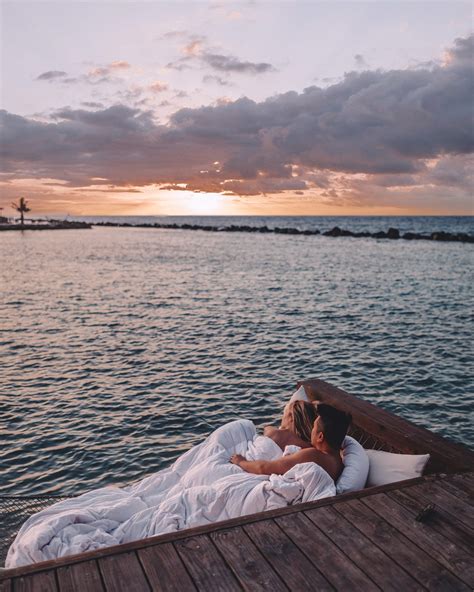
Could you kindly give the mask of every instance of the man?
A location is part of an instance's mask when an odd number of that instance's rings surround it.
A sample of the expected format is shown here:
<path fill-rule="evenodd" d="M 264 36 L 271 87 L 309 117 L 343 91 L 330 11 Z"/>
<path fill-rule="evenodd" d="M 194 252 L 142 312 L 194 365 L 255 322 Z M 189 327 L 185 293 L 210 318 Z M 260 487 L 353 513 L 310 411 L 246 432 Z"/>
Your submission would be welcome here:
<path fill-rule="evenodd" d="M 255 474 L 283 474 L 297 464 L 309 462 L 313 462 L 321 466 L 332 478 L 336 482 L 342 472 L 343 468 L 340 452 L 341 446 L 351 421 L 351 415 L 326 404 L 318 404 L 317 409 L 318 415 L 314 423 L 311 435 L 311 441 L 312 447 L 304 448 L 293 454 L 271 461 L 259 460 L 250 462 L 240 455 L 233 455 L 230 461 L 246 471 Z"/>

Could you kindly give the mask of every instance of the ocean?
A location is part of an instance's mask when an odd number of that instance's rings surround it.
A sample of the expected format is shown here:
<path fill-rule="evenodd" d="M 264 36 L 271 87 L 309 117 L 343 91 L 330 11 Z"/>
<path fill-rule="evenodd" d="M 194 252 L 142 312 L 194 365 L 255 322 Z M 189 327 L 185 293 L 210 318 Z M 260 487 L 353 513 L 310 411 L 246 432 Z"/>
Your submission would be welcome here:
<path fill-rule="evenodd" d="M 221 424 L 239 417 L 251 418 L 259 427 L 276 421 L 298 380 L 319 377 L 457 442 L 474 445 L 472 360 L 473 244 L 253 233 L 95 227 L 90 230 L 3 232 L 0 237 L 1 260 L 0 339 L 0 493 L 14 495 L 50 493 L 77 494 L 106 484 L 125 484 L 163 468 Z M 229 224 L 328 230 L 335 226 L 349 230 L 374 232 L 394 227 L 403 232 L 429 233 L 435 231 L 474 233 L 473 217 L 329 218 L 192 217 L 100 218 L 91 221 L 183 223 L 224 226 Z"/>

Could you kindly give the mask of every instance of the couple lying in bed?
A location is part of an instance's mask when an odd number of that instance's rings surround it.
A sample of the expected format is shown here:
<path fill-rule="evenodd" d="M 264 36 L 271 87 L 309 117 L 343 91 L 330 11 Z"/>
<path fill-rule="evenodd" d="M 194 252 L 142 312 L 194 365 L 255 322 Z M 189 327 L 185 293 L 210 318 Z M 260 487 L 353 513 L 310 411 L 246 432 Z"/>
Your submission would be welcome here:
<path fill-rule="evenodd" d="M 341 457 L 341 447 L 351 421 L 351 416 L 326 404 L 315 405 L 312 403 L 299 400 L 291 403 L 285 408 L 280 429 L 268 425 L 264 431 L 264 435 L 272 439 L 283 450 L 288 446 L 296 446 L 298 450 L 290 454 L 286 454 L 276 460 L 259 460 L 249 461 L 244 456 L 236 454 L 231 457 L 231 462 L 249 473 L 269 475 L 274 474 L 282 475 L 296 465 L 302 463 L 313 462 L 321 466 L 331 477 L 335 483 L 341 474 L 344 467 Z"/>

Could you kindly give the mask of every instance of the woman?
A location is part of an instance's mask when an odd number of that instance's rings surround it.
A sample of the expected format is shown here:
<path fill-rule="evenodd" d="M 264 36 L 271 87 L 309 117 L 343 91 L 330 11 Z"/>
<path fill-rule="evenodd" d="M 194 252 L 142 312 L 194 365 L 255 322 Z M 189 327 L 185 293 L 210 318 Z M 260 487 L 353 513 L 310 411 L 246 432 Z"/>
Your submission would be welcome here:
<path fill-rule="evenodd" d="M 283 450 L 288 446 L 298 446 L 301 448 L 308 448 L 312 447 L 311 440 L 311 433 L 315 421 L 318 415 L 315 404 L 300 400 L 288 404 L 285 408 L 282 418 L 280 429 L 268 425 L 264 429 L 264 435 L 270 438 Z"/>

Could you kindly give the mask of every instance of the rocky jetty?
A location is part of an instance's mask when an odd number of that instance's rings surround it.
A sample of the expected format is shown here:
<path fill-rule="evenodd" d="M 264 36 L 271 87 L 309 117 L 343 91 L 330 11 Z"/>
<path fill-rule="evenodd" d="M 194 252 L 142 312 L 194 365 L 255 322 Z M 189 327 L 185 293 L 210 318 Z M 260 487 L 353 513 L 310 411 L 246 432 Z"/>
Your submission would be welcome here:
<path fill-rule="evenodd" d="M 448 242 L 474 243 L 474 236 L 464 233 L 450 233 L 442 231 L 433 232 L 428 235 L 416 233 L 408 232 L 401 234 L 398 228 L 390 228 L 386 231 L 380 231 L 372 233 L 368 232 L 354 232 L 334 226 L 331 230 L 322 232 L 319 230 L 301 230 L 296 228 L 282 227 L 278 227 L 270 228 L 266 226 L 233 225 L 225 226 L 216 226 L 192 224 L 162 223 L 147 223 L 139 224 L 104 222 L 94 223 L 95 226 L 118 227 L 154 228 L 165 229 L 190 230 L 197 230 L 209 232 L 234 232 L 257 233 L 266 233 L 311 236 L 320 235 L 330 237 L 340 237 L 369 238 L 393 240 L 428 240 Z"/>
<path fill-rule="evenodd" d="M 12 223 L 0 224 L 0 231 L 25 230 L 53 230 L 76 229 L 91 229 L 92 224 L 84 222 L 74 221 L 68 221 L 50 220 L 45 223 L 27 223 L 22 225 L 18 223 Z"/>

